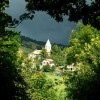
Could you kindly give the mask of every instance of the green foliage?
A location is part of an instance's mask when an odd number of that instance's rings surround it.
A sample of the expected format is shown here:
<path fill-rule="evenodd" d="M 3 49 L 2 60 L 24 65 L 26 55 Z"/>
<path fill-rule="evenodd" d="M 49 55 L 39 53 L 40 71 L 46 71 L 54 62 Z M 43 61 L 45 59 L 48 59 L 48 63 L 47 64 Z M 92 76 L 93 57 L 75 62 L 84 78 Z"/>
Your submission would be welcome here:
<path fill-rule="evenodd" d="M 53 45 L 52 50 L 52 54 L 55 54 L 61 52 L 61 48 L 59 46 L 55 45 Z"/>
<path fill-rule="evenodd" d="M 1 45 L 0 52 L 0 77 L 1 75 L 0 79 L 1 83 L 0 81 L 0 88 L 1 98 L 6 99 L 13 100 L 15 99 L 24 100 L 26 97 L 27 99 L 28 100 L 26 92 L 27 88 L 26 86 L 27 86 L 23 78 L 20 74 L 20 70 L 19 67 L 20 69 L 19 65 L 20 66 L 18 61 L 17 60 L 17 54 L 18 48 L 20 44 L 19 33 L 18 33 L 14 31 L 10 31 L 6 30 L 5 33 L 4 37 L 3 34 L 1 38 L 0 36 L 0 44 L 1 42 L 0 47 Z"/>
<path fill-rule="evenodd" d="M 31 97 L 37 100 L 52 100 L 50 99 L 55 100 L 56 100 L 56 97 L 55 90 L 53 90 L 52 86 L 53 88 L 53 82 L 51 80 L 47 80 L 46 76 L 42 73 L 36 73 L 32 75 L 31 80 L 31 86 L 30 84 L 32 91 L 31 95 L 32 94 L 31 96 L 33 96 Z"/>
<path fill-rule="evenodd" d="M 38 49 L 42 49 L 42 48 L 45 44 L 45 42 L 39 41 L 34 40 L 28 37 L 22 36 L 21 37 L 22 47 L 33 50 Z"/>
<path fill-rule="evenodd" d="M 1 0 L 0 3 L 0 99 L 7 100 L 25 100 L 25 99 L 29 100 L 28 96 L 26 92 L 27 88 L 27 85 L 20 73 L 21 72 L 20 67 L 20 65 L 17 58 L 17 52 L 20 45 L 20 38 L 19 33 L 15 32 L 17 31 L 12 30 L 8 30 L 8 26 L 12 23 L 12 17 L 6 14 L 5 12 L 5 8 L 8 7 L 9 1 L 7 0 Z"/>
<path fill-rule="evenodd" d="M 71 64 L 74 63 L 75 65 L 74 71 L 73 72 L 67 71 L 67 75 L 65 81 L 65 83 L 67 87 L 68 98 L 72 100 L 93 100 L 100 99 L 100 95 L 99 97 L 100 91 L 100 85 L 99 87 L 100 81 L 100 73 L 99 75 L 100 67 L 100 31 L 97 30 L 89 25 L 85 26 L 81 24 L 79 24 L 79 29 L 78 31 L 74 30 L 72 32 L 72 36 L 70 40 L 71 44 L 71 48 L 70 46 L 66 51 L 67 64 Z"/>
<path fill-rule="evenodd" d="M 27 92 L 29 93 L 31 99 L 40 100 L 50 100 L 51 97 L 53 100 L 56 100 L 57 96 L 56 97 L 56 92 L 53 88 L 54 84 L 53 84 L 52 80 L 48 79 L 45 75 L 45 74 L 40 71 L 40 68 L 38 71 L 37 67 L 39 67 L 39 65 L 35 65 L 37 66 L 33 69 L 32 67 L 31 69 L 30 62 L 32 62 L 28 59 L 26 59 L 24 58 L 23 62 L 25 63 L 21 65 L 22 69 L 21 67 L 23 78 L 24 76 L 24 79 L 27 83 L 28 84 L 28 88 Z"/>
<path fill-rule="evenodd" d="M 61 48 L 59 46 L 55 45 L 52 47 L 52 52 L 51 56 L 53 60 L 54 60 L 56 65 L 59 66 L 64 66 L 66 61 L 65 55 L 66 56 L 64 52 L 63 53 L 63 49 L 62 51 Z M 63 60 L 62 61 L 62 59 L 63 59 Z"/>
<path fill-rule="evenodd" d="M 54 72 L 56 67 L 57 66 L 52 66 L 50 69 L 51 72 Z"/>
<path fill-rule="evenodd" d="M 44 71 L 42 72 L 50 72 L 50 66 L 48 65 L 44 65 L 46 66 L 43 66 L 42 70 Z"/>
<path fill-rule="evenodd" d="M 34 76 L 31 77 L 32 82 L 33 81 L 32 85 L 33 89 L 33 91 L 38 91 L 42 89 L 44 84 L 45 84 L 46 80 L 46 78 L 44 74 L 36 73 L 32 75 Z"/>
<path fill-rule="evenodd" d="M 27 48 L 23 46 L 20 46 L 20 50 L 22 50 L 24 55 L 26 56 L 24 57 L 28 57 L 28 53 L 29 54 L 34 51 L 32 50 L 34 49 Z"/>
<path fill-rule="evenodd" d="M 48 56 L 48 55 L 45 48 L 42 48 L 40 56 L 41 56 L 41 60 L 43 60 L 47 58 Z"/>
<path fill-rule="evenodd" d="M 55 66 L 45 65 L 44 67 L 43 65 L 42 71 L 45 72 L 51 72 L 55 71 Z"/>

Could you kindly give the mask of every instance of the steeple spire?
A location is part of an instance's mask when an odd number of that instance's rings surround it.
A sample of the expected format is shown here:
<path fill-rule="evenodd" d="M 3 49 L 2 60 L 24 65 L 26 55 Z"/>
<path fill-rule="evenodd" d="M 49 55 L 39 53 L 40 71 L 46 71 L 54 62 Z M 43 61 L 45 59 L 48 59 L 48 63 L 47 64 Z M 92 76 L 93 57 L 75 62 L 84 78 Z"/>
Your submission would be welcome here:
<path fill-rule="evenodd" d="M 48 53 L 52 52 L 51 51 L 51 44 L 49 39 L 48 39 L 45 45 L 45 48 Z"/>

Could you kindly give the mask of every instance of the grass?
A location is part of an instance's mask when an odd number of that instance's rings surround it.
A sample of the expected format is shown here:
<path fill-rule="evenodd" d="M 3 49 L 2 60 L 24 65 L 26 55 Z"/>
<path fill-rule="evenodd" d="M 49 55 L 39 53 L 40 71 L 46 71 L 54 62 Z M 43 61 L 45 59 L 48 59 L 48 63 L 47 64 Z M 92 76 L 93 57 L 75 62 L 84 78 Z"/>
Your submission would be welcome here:
<path fill-rule="evenodd" d="M 33 52 L 33 50 L 28 48 L 24 47 L 21 46 L 20 48 L 23 52 L 26 57 L 29 55 L 27 54 L 31 54 L 29 53 Z"/>
<path fill-rule="evenodd" d="M 56 90 L 57 98 L 58 96 L 57 100 L 64 100 L 64 97 L 66 93 L 64 90 L 65 88 L 64 81 L 62 76 L 57 76 L 54 74 L 61 71 L 57 68 L 56 68 L 55 72 L 45 72 L 45 75 L 48 77 L 46 78 L 52 80 L 54 84 L 55 84 L 53 88 Z"/>
<path fill-rule="evenodd" d="M 44 74 L 48 77 L 46 78 L 53 80 L 51 81 L 55 81 L 55 79 L 62 80 L 64 79 L 60 76 L 56 76 L 55 73 L 47 72 Z"/>

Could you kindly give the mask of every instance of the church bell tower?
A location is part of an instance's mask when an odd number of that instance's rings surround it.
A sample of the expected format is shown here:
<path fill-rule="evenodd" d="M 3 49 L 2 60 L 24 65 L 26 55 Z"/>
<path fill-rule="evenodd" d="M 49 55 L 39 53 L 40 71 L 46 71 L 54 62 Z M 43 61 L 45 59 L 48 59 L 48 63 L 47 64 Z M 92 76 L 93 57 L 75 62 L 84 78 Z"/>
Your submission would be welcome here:
<path fill-rule="evenodd" d="M 48 39 L 45 45 L 45 49 L 49 55 L 51 52 L 51 44 L 49 40 L 50 39 Z"/>

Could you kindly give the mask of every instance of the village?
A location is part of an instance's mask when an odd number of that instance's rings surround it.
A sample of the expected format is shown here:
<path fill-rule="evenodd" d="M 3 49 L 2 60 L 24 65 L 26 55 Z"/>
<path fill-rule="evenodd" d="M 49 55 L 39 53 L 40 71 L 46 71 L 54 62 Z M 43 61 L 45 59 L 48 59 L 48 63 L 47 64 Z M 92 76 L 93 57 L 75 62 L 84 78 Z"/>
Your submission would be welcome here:
<path fill-rule="evenodd" d="M 40 70 L 44 67 L 47 66 L 50 67 L 51 69 L 55 69 L 56 68 L 56 69 L 59 69 L 59 70 L 64 71 L 66 67 L 66 69 L 73 71 L 74 70 L 74 63 L 70 65 L 66 65 L 66 66 L 63 65 L 58 66 L 55 64 L 55 61 L 50 57 L 52 52 L 52 44 L 51 44 L 49 39 L 47 41 L 43 49 L 45 49 L 45 52 L 43 52 L 47 54 L 47 58 L 44 59 L 41 62 L 39 62 L 40 65 L 39 66 L 40 66 Z M 42 52 L 42 50 L 38 50 L 37 49 L 33 51 L 32 53 L 28 54 L 28 58 L 32 62 L 33 62 L 32 65 L 30 67 L 32 67 L 34 69 L 36 68 L 36 60 L 38 60 L 41 59 L 41 52 Z M 62 59 L 61 59 L 62 60 Z M 53 68 L 54 67 L 54 68 Z"/>
<path fill-rule="evenodd" d="M 0 3 L 0 100 L 100 100 L 100 0 L 1 0 Z"/>

